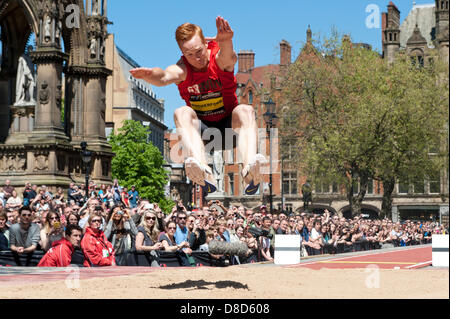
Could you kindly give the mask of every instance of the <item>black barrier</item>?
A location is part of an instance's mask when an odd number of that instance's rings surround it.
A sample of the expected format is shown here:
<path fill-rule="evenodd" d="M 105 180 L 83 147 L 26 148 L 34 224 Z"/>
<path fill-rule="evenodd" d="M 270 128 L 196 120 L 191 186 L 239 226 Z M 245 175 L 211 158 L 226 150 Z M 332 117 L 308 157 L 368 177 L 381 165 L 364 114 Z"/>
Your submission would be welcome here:
<path fill-rule="evenodd" d="M 136 266 L 151 267 L 152 261 L 156 260 L 160 265 L 162 267 L 200 266 L 219 267 L 226 267 L 227 265 L 223 257 L 218 259 L 214 258 L 207 252 L 193 252 L 191 256 L 195 263 L 190 263 L 183 252 L 172 252 L 158 251 L 158 258 L 153 257 L 150 253 L 146 252 L 138 253 L 137 252 L 124 254 L 120 255 L 121 264 L 117 266 Z M 11 251 L 0 251 L 0 266 L 8 266 L 12 267 L 16 266 L 27 267 L 36 267 L 44 255 L 45 251 L 36 251 L 31 254 L 24 254 L 19 256 L 18 254 Z M 76 253 L 76 258 L 72 258 L 72 264 L 76 264 L 81 267 L 83 264 L 83 257 Z"/>
<path fill-rule="evenodd" d="M 26 254 L 22 254 L 20 255 L 14 252 L 10 251 L 0 251 L 0 266 L 8 266 L 15 267 L 13 266 L 25 267 L 36 267 L 44 255 L 44 251 L 36 251 L 32 253 Z"/>

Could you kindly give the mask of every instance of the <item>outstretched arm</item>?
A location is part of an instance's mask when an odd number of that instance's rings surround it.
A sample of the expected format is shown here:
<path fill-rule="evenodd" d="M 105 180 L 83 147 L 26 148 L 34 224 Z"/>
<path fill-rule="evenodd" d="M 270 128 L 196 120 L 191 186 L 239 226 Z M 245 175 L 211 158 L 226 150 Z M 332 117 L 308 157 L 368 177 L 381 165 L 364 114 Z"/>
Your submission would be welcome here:
<path fill-rule="evenodd" d="M 216 18 L 217 34 L 214 38 L 206 38 L 207 41 L 214 41 L 218 42 L 220 49 L 216 56 L 216 60 L 219 67 L 223 70 L 228 72 L 232 72 L 237 61 L 237 55 L 233 48 L 233 44 L 232 40 L 234 33 L 229 24 L 227 20 L 219 16 Z"/>
<path fill-rule="evenodd" d="M 186 79 L 186 69 L 181 59 L 180 59 L 176 65 L 172 65 L 168 67 L 164 70 L 158 67 L 152 68 L 138 68 L 130 70 L 132 76 L 138 79 L 142 79 L 153 85 L 160 87 L 162 86 L 166 86 L 173 83 L 178 84 L 182 82 Z"/>

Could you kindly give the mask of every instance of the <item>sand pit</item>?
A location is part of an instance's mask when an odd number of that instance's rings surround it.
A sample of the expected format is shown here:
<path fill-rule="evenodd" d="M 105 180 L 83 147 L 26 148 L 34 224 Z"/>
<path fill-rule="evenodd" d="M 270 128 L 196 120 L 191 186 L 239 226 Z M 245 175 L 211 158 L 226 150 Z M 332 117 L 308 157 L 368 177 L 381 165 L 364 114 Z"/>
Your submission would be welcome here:
<path fill-rule="evenodd" d="M 121 299 L 125 298 L 134 299 L 264 299 L 268 298 L 299 299 L 317 298 L 322 299 L 345 299 L 349 298 L 366 299 L 382 299 L 412 298 L 425 299 L 432 298 L 449 299 L 449 269 L 432 269 L 406 270 L 385 269 L 371 270 L 362 268 L 358 269 L 327 269 L 315 270 L 304 268 L 279 267 L 271 265 L 262 265 L 252 266 L 246 265 L 223 268 L 164 268 L 145 273 L 107 277 L 83 279 L 83 268 L 79 281 L 63 273 L 61 278 L 39 282 L 14 280 L 1 283 L 0 299 L 26 299 L 30 298 L 45 299 Z M 96 268 L 96 273 L 103 270 Z"/>

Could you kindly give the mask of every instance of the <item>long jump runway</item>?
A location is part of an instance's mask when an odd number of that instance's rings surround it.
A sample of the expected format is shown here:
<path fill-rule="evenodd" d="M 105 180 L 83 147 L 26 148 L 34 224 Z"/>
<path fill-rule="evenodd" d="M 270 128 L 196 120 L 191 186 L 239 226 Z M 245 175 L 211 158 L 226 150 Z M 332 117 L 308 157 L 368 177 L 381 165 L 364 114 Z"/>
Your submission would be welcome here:
<path fill-rule="evenodd" d="M 370 265 L 375 265 L 382 269 L 415 269 L 430 266 L 432 258 L 432 249 L 431 245 L 415 247 L 405 247 L 373 251 L 344 254 L 337 256 L 320 256 L 307 258 L 303 259 L 301 263 L 296 265 L 282 266 L 288 268 L 306 267 L 310 269 L 319 270 L 323 268 L 343 269 L 360 268 L 366 268 Z M 174 268 L 128 267 L 77 268 L 79 267 L 57 268 L 17 267 L 0 267 L 0 287 L 5 286 L 11 286 L 65 280 L 74 276 L 80 279 L 104 278 L 156 272 L 168 270 Z M 245 268 L 264 266 L 278 267 L 273 264 L 246 264 Z M 178 267 L 178 269 L 187 269 L 184 267 Z"/>
<path fill-rule="evenodd" d="M 425 246 L 413 247 L 403 247 L 390 249 L 389 251 L 383 250 L 370 251 L 341 255 L 338 257 L 319 257 L 315 260 L 309 260 L 296 265 L 288 266 L 286 267 L 305 267 L 316 270 L 324 268 L 342 269 L 359 268 L 367 268 L 369 265 L 376 266 L 381 269 L 416 269 L 426 267 L 432 265 L 432 248 L 430 244 Z"/>

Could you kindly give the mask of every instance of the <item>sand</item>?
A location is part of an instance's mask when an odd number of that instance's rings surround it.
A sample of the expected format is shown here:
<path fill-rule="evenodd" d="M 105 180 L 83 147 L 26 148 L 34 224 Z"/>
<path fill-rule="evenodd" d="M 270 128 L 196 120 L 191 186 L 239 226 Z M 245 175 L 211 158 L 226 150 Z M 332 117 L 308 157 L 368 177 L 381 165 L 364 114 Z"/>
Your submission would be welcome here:
<path fill-rule="evenodd" d="M 295 268 L 259 265 L 255 266 L 242 265 L 225 268 L 171 268 L 157 269 L 150 273 L 75 280 L 70 276 L 64 280 L 50 281 L 38 283 L 13 281 L 1 284 L 0 299 L 26 299 L 30 298 L 57 299 L 105 299 L 121 299 L 125 298 L 136 299 L 262 299 L 268 298 L 299 299 L 343 299 L 350 298 L 365 299 L 430 298 L 449 299 L 449 270 L 432 268 L 413 270 L 381 269 L 377 270 L 359 269 L 329 269 L 313 270 L 306 268 Z"/>

